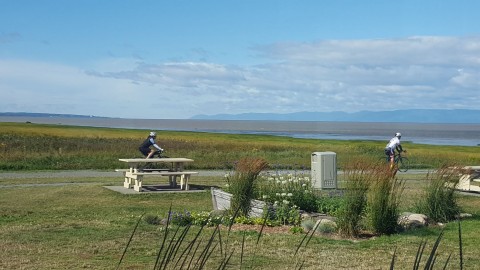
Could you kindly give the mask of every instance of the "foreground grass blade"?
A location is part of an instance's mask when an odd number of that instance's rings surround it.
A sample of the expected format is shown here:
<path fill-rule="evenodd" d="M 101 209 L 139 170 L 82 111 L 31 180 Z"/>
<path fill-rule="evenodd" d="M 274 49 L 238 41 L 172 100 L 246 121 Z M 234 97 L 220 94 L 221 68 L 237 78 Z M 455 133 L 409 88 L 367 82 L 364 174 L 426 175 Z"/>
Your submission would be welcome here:
<path fill-rule="evenodd" d="M 395 261 L 396 255 L 396 246 L 392 257 L 392 258 L 390 266 L 390 270 L 393 270 L 394 268 Z"/>
<path fill-rule="evenodd" d="M 176 264 L 175 265 L 174 269 L 178 269 L 177 266 L 177 265 L 180 261 L 182 257 L 184 258 L 182 263 L 180 269 L 182 269 L 186 262 L 191 251 L 199 237 L 203 231 L 205 225 L 202 225 L 202 226 L 200 229 L 197 233 L 193 240 L 189 243 L 180 256 Z"/>
<path fill-rule="evenodd" d="M 208 256 L 208 254 L 214 240 L 219 228 L 218 224 L 215 229 L 211 235 L 206 245 L 203 249 L 196 262 L 194 266 L 195 269 L 201 269 L 201 266 L 205 263 L 206 259 Z"/>
<path fill-rule="evenodd" d="M 450 259 L 452 254 L 450 253 L 445 263 L 443 269 L 445 269 L 443 270 L 448 269 L 446 268 Z"/>
<path fill-rule="evenodd" d="M 437 239 L 431 251 L 428 259 L 425 266 L 425 269 L 432 269 L 433 266 L 435 262 L 436 252 L 437 250 L 443 235 L 444 231 L 442 230 L 437 238 Z"/>
<path fill-rule="evenodd" d="M 139 218 L 129 239 L 125 248 L 118 264 L 116 268 L 116 269 L 120 269 L 119 268 L 122 262 L 128 248 L 139 224 L 142 219 L 142 218 L 145 214 L 144 212 Z"/>
<path fill-rule="evenodd" d="M 417 250 L 416 257 L 414 262 L 414 266 L 413 268 L 414 270 L 418 270 L 419 268 L 420 263 L 421 259 L 422 256 L 426 245 L 426 240 L 422 240 Z"/>
<path fill-rule="evenodd" d="M 163 256 L 162 261 L 160 264 L 159 269 L 166 269 L 167 266 L 170 260 L 171 255 L 173 251 L 173 247 L 177 244 L 175 244 L 176 235 L 177 235 L 180 228 L 178 225 L 172 237 L 171 238 Z"/>
<path fill-rule="evenodd" d="M 295 250 L 294 256 L 297 255 L 297 254 L 303 243 L 308 236 L 308 239 L 305 245 L 306 246 L 307 246 L 310 240 L 313 236 L 315 232 L 320 224 L 320 222 L 317 222 L 314 227 L 307 232 L 300 243 L 297 247 L 296 252 Z"/>
<path fill-rule="evenodd" d="M 234 253 L 234 250 L 232 250 L 230 254 L 226 259 L 225 261 L 224 259 L 217 269 L 219 270 L 223 270 L 227 268 L 226 267 L 231 258 Z M 241 265 L 240 268 L 241 270 Z"/>
<path fill-rule="evenodd" d="M 174 253 L 172 259 L 172 261 L 176 258 L 177 254 L 180 249 L 181 245 L 185 239 L 185 238 L 191 227 L 191 224 L 188 224 L 184 229 L 182 232 L 182 233 L 177 241 L 177 243 L 175 247 L 174 248 Z M 177 261 L 174 268 L 175 268 L 178 262 L 178 259 Z M 181 258 L 180 256 L 179 260 Z"/>
<path fill-rule="evenodd" d="M 246 232 L 244 229 L 243 233 L 242 242 L 241 250 L 240 259 L 240 269 L 242 269 L 243 262 L 244 252 L 245 240 L 246 236 Z"/>
<path fill-rule="evenodd" d="M 460 268 L 458 269 L 462 270 L 463 268 L 463 249 L 462 238 L 461 225 L 460 218 L 458 218 L 458 226 L 459 244 L 459 250 L 460 264 Z"/>
<path fill-rule="evenodd" d="M 256 245 L 258 245 L 260 239 L 262 235 L 262 234 L 267 222 L 267 218 L 265 218 L 263 223 L 261 229 L 257 238 Z"/>
<path fill-rule="evenodd" d="M 157 254 L 157 256 L 155 264 L 153 270 L 157 269 L 157 266 L 162 252 L 165 245 L 166 239 L 168 234 L 171 217 L 171 212 L 172 214 L 171 208 L 172 210 L 172 204 L 170 204 L 170 205 L 167 218 L 167 222 L 165 226 L 165 230 L 164 235 L 161 246 Z"/>

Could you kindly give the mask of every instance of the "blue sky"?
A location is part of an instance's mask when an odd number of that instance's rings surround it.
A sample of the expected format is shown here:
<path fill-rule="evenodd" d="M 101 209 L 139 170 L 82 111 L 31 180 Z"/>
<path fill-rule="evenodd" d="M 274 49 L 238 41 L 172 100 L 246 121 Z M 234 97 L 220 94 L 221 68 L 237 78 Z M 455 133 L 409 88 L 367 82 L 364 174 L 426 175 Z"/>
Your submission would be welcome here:
<path fill-rule="evenodd" d="M 374 111 L 404 109 L 478 109 L 480 104 L 479 92 L 480 84 L 480 1 L 472 0 L 376 1 L 340 0 L 284 1 L 278 0 L 194 1 L 50 0 L 0 0 L 0 112 L 42 112 L 92 115 L 113 117 L 166 119 L 187 118 L 199 114 L 234 114 L 252 112 L 285 113 L 303 111 Z"/>

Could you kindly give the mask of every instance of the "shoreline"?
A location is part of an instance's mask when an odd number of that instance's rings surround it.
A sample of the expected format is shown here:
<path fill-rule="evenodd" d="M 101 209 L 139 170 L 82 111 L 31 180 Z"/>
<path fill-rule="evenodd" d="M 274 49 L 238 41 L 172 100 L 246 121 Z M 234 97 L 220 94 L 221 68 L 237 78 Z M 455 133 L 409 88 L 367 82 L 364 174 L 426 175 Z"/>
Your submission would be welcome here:
<path fill-rule="evenodd" d="M 0 122 L 27 123 L 95 127 L 155 130 L 202 132 L 234 134 L 248 134 L 281 136 L 294 138 L 315 139 L 346 140 L 359 140 L 388 141 L 399 130 L 404 136 L 403 141 L 418 144 L 465 146 L 480 146 L 480 124 L 473 124 L 395 123 L 371 122 L 326 122 L 294 121 L 226 120 L 202 120 L 180 119 L 132 119 L 110 118 L 73 118 L 51 117 L 25 117 L 13 116 L 11 117 L 0 117 Z"/>

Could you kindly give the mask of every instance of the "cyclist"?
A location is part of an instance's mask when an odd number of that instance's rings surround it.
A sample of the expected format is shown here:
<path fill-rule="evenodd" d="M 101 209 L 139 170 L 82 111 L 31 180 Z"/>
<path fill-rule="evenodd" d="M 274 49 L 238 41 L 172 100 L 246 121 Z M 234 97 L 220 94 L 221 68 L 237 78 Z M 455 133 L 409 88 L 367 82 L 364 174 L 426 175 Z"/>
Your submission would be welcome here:
<path fill-rule="evenodd" d="M 395 151 L 396 149 L 399 153 L 400 152 L 404 151 L 401 145 L 400 138 L 401 140 L 401 133 L 397 132 L 393 138 L 391 139 L 390 140 L 386 146 L 384 151 L 387 156 L 389 157 L 390 163 L 390 168 L 392 168 L 394 163 L 394 159 Z"/>
<path fill-rule="evenodd" d="M 155 141 L 156 137 L 156 132 L 150 132 L 149 135 L 144 142 L 140 145 L 139 149 L 142 154 L 147 158 L 149 158 L 155 153 L 155 149 L 150 149 L 150 146 L 152 146 L 158 150 L 159 151 L 163 151 L 163 149 L 159 146 L 157 145 Z"/>

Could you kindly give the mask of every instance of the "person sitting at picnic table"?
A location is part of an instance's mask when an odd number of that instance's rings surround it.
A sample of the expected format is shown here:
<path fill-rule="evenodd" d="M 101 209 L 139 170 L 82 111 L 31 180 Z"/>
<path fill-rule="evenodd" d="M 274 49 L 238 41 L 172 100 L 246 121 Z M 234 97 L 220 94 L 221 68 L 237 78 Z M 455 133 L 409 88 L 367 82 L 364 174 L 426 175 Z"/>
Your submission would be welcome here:
<path fill-rule="evenodd" d="M 142 154 L 148 159 L 149 158 L 154 154 L 156 150 L 160 151 L 164 151 L 163 150 L 160 146 L 157 145 L 155 141 L 156 137 L 156 132 L 150 132 L 148 137 L 145 140 L 140 146 L 139 149 Z M 157 149 L 151 149 L 150 146 L 152 146 Z"/>

